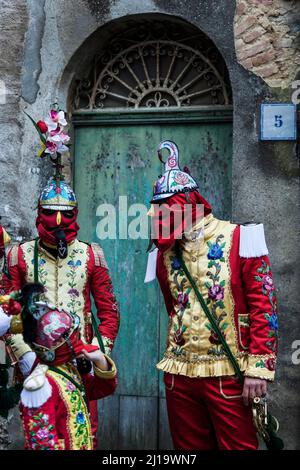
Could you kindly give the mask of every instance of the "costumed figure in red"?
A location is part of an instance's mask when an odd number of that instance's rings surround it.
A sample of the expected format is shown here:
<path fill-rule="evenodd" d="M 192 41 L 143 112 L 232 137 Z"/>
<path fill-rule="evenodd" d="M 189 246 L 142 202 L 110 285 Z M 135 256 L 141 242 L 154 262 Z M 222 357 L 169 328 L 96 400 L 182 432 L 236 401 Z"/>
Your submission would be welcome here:
<path fill-rule="evenodd" d="M 101 349 L 109 356 L 119 329 L 119 312 L 108 268 L 102 248 L 97 243 L 86 243 L 78 240 L 77 236 L 79 228 L 77 221 L 78 211 L 76 197 L 73 190 L 64 180 L 62 173 L 61 155 L 68 150 L 69 138 L 65 131 L 67 123 L 64 112 L 53 106 L 47 119 L 34 124 L 39 132 L 42 145 L 40 157 L 49 156 L 54 163 L 55 173 L 41 193 L 38 203 L 38 212 L 36 222 L 38 238 L 12 247 L 8 254 L 8 265 L 11 278 L 11 290 L 20 290 L 26 283 L 39 282 L 45 287 L 40 299 L 52 305 L 57 309 L 66 311 L 80 318 L 79 328 L 82 341 L 86 344 L 101 344 Z M 13 334 L 18 332 L 12 329 L 6 337 L 6 343 L 17 359 L 24 377 L 29 374 L 36 355 L 23 340 L 22 334 Z M 98 422 L 97 401 L 92 401 L 90 405 L 93 432 L 95 436 L 95 447 Z M 92 312 L 92 297 L 93 297 L 97 313 Z"/>
<path fill-rule="evenodd" d="M 0 225 L 0 339 L 7 331 L 10 325 L 10 319 L 8 315 L 20 313 L 20 306 L 13 298 L 8 298 L 5 294 L 9 288 L 9 275 L 7 266 L 6 251 L 11 239 L 4 228 Z M 20 395 L 21 388 L 21 384 L 14 384 L 10 387 L 8 386 L 9 380 L 9 370 L 10 366 L 9 361 L 5 360 L 2 364 L 0 361 L 0 416 L 6 419 L 8 418 L 8 411 L 16 405 L 18 404 Z"/>
<path fill-rule="evenodd" d="M 150 214 L 153 222 L 152 238 L 157 247 L 156 272 L 164 298 L 169 317 L 167 348 L 157 367 L 164 372 L 164 377 L 170 428 L 175 448 L 179 450 L 235 450 L 258 449 L 257 435 L 252 416 L 252 401 L 266 395 L 268 383 L 274 380 L 278 332 L 276 296 L 262 224 L 250 224 L 240 225 L 214 218 L 210 204 L 201 195 L 197 184 L 187 169 L 180 170 L 177 145 L 170 141 L 163 141 L 159 147 L 159 156 L 162 162 L 162 149 L 167 149 L 169 153 L 165 166 L 165 172 L 155 184 Z M 243 384 L 238 380 L 233 364 L 225 350 L 224 340 L 230 349 L 237 367 L 243 374 Z M 207 307 L 219 331 L 219 336 L 205 312 Z M 188 210 L 190 218 L 184 218 Z M 205 309 L 199 300 L 201 295 Z"/>
<path fill-rule="evenodd" d="M 39 294 L 44 292 L 44 288 L 38 284 L 28 284 L 23 287 L 22 291 L 11 293 L 12 298 L 20 301 L 23 306 L 21 314 L 24 340 L 37 355 L 29 375 L 25 380 L 21 394 L 20 408 L 25 438 L 25 450 L 93 450 L 93 437 L 89 413 L 89 403 L 112 394 L 117 386 L 115 363 L 100 351 L 99 347 L 83 343 L 80 338 L 80 317 L 76 314 L 60 310 L 44 302 L 38 301 Z M 85 370 L 80 374 L 75 362 L 75 358 L 80 358 L 81 362 L 85 364 Z M 8 327 L 6 319 L 0 318 L 0 328 Z M 7 316 L 10 322 L 13 317 Z"/>
<path fill-rule="evenodd" d="M 8 277 L 9 277 L 7 264 L 7 260 L 6 251 L 8 246 L 9 246 L 11 239 L 10 237 L 2 225 L 0 223 L 0 296 L 6 293 L 6 292 L 9 287 L 9 282 Z"/>

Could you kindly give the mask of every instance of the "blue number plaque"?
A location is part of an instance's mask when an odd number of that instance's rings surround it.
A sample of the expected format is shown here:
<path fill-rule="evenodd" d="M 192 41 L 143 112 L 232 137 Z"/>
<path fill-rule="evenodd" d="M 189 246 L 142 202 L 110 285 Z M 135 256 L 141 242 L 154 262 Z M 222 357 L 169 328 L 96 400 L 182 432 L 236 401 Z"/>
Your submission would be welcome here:
<path fill-rule="evenodd" d="M 261 103 L 261 117 L 260 140 L 296 140 L 297 136 L 296 115 L 296 105 L 291 103 Z"/>

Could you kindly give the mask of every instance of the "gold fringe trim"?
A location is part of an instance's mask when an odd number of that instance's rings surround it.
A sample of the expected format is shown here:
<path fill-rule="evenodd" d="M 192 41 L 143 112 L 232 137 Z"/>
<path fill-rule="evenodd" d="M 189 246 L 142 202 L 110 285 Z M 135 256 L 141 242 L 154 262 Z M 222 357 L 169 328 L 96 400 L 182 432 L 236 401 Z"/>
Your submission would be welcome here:
<path fill-rule="evenodd" d="M 203 362 L 194 362 L 182 361 L 177 359 L 165 357 L 157 364 L 157 368 L 165 372 L 177 375 L 183 375 L 191 378 L 200 377 L 216 377 L 230 375 L 236 375 L 230 361 L 226 358 L 221 358 L 209 360 L 203 360 Z M 246 355 L 237 359 L 241 371 L 245 371 L 248 365 L 248 358 Z"/>

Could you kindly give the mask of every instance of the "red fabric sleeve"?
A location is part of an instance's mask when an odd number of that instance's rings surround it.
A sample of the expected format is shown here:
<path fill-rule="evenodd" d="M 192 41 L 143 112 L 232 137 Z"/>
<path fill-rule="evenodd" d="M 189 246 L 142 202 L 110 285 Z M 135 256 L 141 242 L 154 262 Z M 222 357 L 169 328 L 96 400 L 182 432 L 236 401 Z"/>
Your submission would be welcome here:
<path fill-rule="evenodd" d="M 117 386 L 117 378 L 106 379 L 98 377 L 95 375 L 87 374 L 83 374 L 82 379 L 86 390 L 87 396 L 89 401 L 101 399 L 108 396 L 113 394 Z"/>
<path fill-rule="evenodd" d="M 250 315 L 251 333 L 251 339 L 249 351 L 252 354 L 262 354 L 277 353 L 277 333 L 278 329 L 277 314 L 277 304 L 275 291 L 269 259 L 266 255 L 265 257 L 245 259 L 242 260 L 242 269 L 243 279 L 245 286 L 245 291 Z"/>
<path fill-rule="evenodd" d="M 20 247 L 13 247 L 8 253 L 8 265 L 10 274 L 12 279 L 11 279 L 9 287 L 10 287 L 10 291 L 14 290 L 18 290 L 22 288 L 25 284 L 26 270 L 26 265 L 24 260 L 22 251 Z M 15 256 L 14 250 L 18 249 L 17 262 L 13 259 Z"/>
<path fill-rule="evenodd" d="M 96 266 L 92 249 L 90 247 L 90 259 L 93 266 L 91 277 L 90 287 L 92 295 L 93 295 L 97 311 L 97 315 L 100 321 L 99 330 L 100 334 L 104 337 L 105 346 L 111 349 L 118 333 L 119 327 L 119 310 L 108 269 L 103 266 Z M 105 338 L 109 340 L 109 344 L 105 339 Z"/>
<path fill-rule="evenodd" d="M 163 252 L 160 250 L 158 251 L 157 262 L 157 266 L 156 270 L 157 276 L 164 299 L 168 315 L 172 315 L 174 308 L 173 302 L 173 298 L 169 287 L 167 270 L 165 265 L 164 262 L 164 256 Z"/>
<path fill-rule="evenodd" d="M 278 345 L 278 333 L 277 304 L 276 295 L 268 256 L 261 256 L 263 257 L 245 259 L 241 257 L 241 266 L 243 283 L 250 316 L 250 334 L 249 357 L 249 366 L 251 369 L 251 375 L 254 375 L 254 368 L 258 372 L 263 372 L 263 368 L 269 371 L 274 371 Z M 251 355 L 255 357 L 251 362 Z"/>

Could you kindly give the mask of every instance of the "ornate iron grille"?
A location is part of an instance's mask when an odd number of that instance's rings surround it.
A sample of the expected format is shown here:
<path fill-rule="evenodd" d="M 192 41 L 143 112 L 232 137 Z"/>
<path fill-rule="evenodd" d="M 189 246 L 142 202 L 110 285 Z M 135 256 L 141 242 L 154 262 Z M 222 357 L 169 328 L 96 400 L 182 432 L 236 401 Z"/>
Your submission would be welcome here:
<path fill-rule="evenodd" d="M 95 59 L 87 77 L 77 81 L 74 103 L 74 110 L 88 110 L 110 108 L 146 108 L 185 107 L 190 106 L 230 104 L 231 100 L 229 80 L 226 66 L 222 57 L 210 40 L 203 34 L 196 30 L 165 22 L 144 22 L 118 35 Z"/>

